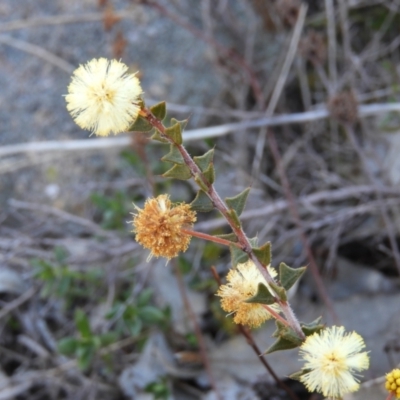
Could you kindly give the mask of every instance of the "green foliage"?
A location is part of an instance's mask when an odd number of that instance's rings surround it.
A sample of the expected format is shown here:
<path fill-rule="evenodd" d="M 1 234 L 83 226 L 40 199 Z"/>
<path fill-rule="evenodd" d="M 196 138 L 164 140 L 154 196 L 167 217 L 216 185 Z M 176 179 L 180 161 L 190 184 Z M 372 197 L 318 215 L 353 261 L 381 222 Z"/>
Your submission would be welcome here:
<path fill-rule="evenodd" d="M 237 195 L 233 197 L 227 198 L 225 200 L 229 208 L 235 210 L 236 214 L 240 216 L 245 206 L 249 192 L 250 192 L 250 188 L 248 188 L 243 191 Z"/>
<path fill-rule="evenodd" d="M 102 276 L 102 271 L 98 269 L 94 269 L 83 272 L 73 270 L 67 265 L 60 260 L 53 263 L 39 259 L 32 260 L 32 265 L 34 269 L 34 277 L 44 282 L 41 291 L 41 297 L 48 297 L 54 295 L 67 301 L 67 304 L 71 303 L 78 298 L 88 298 L 88 288 L 98 285 Z"/>
<path fill-rule="evenodd" d="M 303 332 L 306 336 L 309 336 L 315 333 L 317 333 L 324 329 L 326 325 L 322 324 L 321 325 L 321 321 L 322 317 L 318 317 L 318 318 L 310 323 L 301 323 L 301 327 Z"/>
<path fill-rule="evenodd" d="M 306 267 L 297 268 L 295 269 L 291 268 L 284 263 L 282 262 L 279 267 L 279 280 L 282 286 L 287 290 L 289 290 L 304 273 L 306 271 Z"/>
<path fill-rule="evenodd" d="M 181 145 L 183 142 L 182 133 L 187 124 L 187 120 L 179 121 L 172 117 L 171 122 L 171 126 L 165 129 L 165 134 L 173 140 L 175 144 Z"/>
<path fill-rule="evenodd" d="M 191 178 L 191 172 L 189 168 L 185 165 L 181 165 L 175 164 L 172 168 L 163 174 L 162 176 L 167 178 L 171 178 L 183 180 L 187 180 Z"/>
<path fill-rule="evenodd" d="M 58 341 L 58 349 L 60 353 L 69 356 L 75 356 L 77 359 L 78 367 L 84 371 L 88 370 L 91 365 L 98 350 L 109 345 L 117 340 L 118 336 L 115 332 L 108 332 L 104 334 L 95 335 L 92 331 L 87 317 L 84 311 L 80 309 L 77 309 L 74 317 L 78 335 L 75 337 L 67 337 Z"/>
<path fill-rule="evenodd" d="M 158 103 L 150 107 L 150 110 L 155 117 L 161 121 L 165 118 L 166 114 L 166 102 L 164 101 L 159 103 Z"/>
<path fill-rule="evenodd" d="M 128 131 L 133 132 L 150 132 L 153 128 L 153 127 L 144 117 L 140 116 L 138 116 L 138 117 L 133 124 L 129 127 Z"/>
<path fill-rule="evenodd" d="M 229 246 L 231 255 L 232 262 L 232 266 L 235 267 L 239 264 L 242 263 L 246 262 L 248 259 L 248 255 L 236 246 L 232 244 L 232 245 Z"/>
<path fill-rule="evenodd" d="M 210 150 L 205 153 L 205 154 L 201 156 L 197 156 L 193 157 L 193 159 L 196 164 L 200 169 L 202 172 L 206 171 L 209 166 L 213 161 L 214 153 L 214 149 L 210 149 Z"/>
<path fill-rule="evenodd" d="M 205 178 L 209 184 L 213 184 L 215 180 L 215 169 L 213 165 L 213 163 L 210 163 L 207 169 L 203 172 Z"/>
<path fill-rule="evenodd" d="M 190 203 L 191 209 L 197 212 L 209 212 L 213 210 L 213 205 L 210 199 L 207 195 L 203 190 L 199 190 L 196 195 L 195 199 Z"/>
<path fill-rule="evenodd" d="M 149 383 L 145 388 L 144 392 L 152 394 L 154 399 L 157 400 L 166 400 L 171 397 L 170 396 L 170 391 L 168 386 L 168 382 L 167 378 L 162 377 L 158 381 Z"/>
<path fill-rule="evenodd" d="M 272 243 L 268 242 L 259 248 L 253 248 L 253 251 L 259 261 L 265 266 L 266 266 L 270 265 L 272 260 L 271 249 L 271 244 Z"/>
<path fill-rule="evenodd" d="M 162 157 L 161 160 L 164 161 L 170 162 L 176 164 L 184 165 L 184 160 L 182 155 L 176 146 L 175 146 L 171 144 L 169 153 Z"/>
<path fill-rule="evenodd" d="M 266 285 L 259 283 L 256 295 L 245 301 L 248 303 L 258 303 L 265 304 L 269 305 L 275 303 L 276 301 L 274 297 L 270 292 Z"/>
<path fill-rule="evenodd" d="M 101 226 L 105 229 L 124 229 L 126 220 L 129 219 L 129 210 L 131 207 L 132 200 L 128 197 L 126 193 L 121 191 L 117 191 L 111 197 L 107 197 L 98 193 L 93 193 L 90 198 L 92 202 L 101 212 Z"/>
<path fill-rule="evenodd" d="M 134 302 L 130 299 L 115 302 L 111 310 L 107 315 L 108 319 L 115 321 L 115 330 L 121 334 L 128 334 L 134 337 L 138 337 L 144 330 L 153 326 L 159 326 L 164 328 L 168 326 L 170 322 L 170 311 L 168 307 L 162 310 L 151 305 L 152 291 L 151 289 L 145 289 L 136 297 Z"/>

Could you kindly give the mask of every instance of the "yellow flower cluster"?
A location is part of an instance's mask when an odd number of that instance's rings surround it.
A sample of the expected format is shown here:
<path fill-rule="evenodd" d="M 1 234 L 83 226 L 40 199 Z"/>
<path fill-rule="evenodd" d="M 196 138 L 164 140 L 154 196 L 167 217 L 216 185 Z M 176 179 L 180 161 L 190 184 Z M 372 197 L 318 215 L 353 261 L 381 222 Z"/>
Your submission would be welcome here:
<path fill-rule="evenodd" d="M 145 204 L 144 209 L 137 208 L 138 212 L 135 216 L 133 222 L 136 239 L 141 245 L 151 251 L 150 256 L 163 257 L 170 259 L 187 250 L 192 236 L 181 231 L 183 228 L 190 229 L 196 220 L 196 213 L 190 209 L 190 205 L 184 203 L 173 206 L 172 205 L 168 195 L 161 195 L 156 198 L 148 199 Z"/>
<path fill-rule="evenodd" d="M 254 328 L 259 326 L 265 321 L 272 317 L 263 304 L 255 303 L 246 303 L 247 300 L 256 295 L 259 283 L 266 285 L 266 281 L 259 271 L 255 264 L 250 260 L 245 263 L 238 264 L 236 268 L 230 270 L 227 276 L 227 285 L 221 285 L 216 295 L 221 297 L 221 307 L 226 311 L 230 313 L 234 313 L 234 322 L 237 324 L 247 325 Z M 268 270 L 273 278 L 277 275 L 276 270 L 268 266 Z M 279 307 L 275 304 L 267 306 L 279 313 Z"/>
<path fill-rule="evenodd" d="M 133 74 L 127 74 L 128 66 L 116 60 L 108 60 L 104 58 L 92 60 L 76 69 L 73 74 L 71 82 L 68 88 L 68 93 L 65 97 L 68 110 L 77 124 L 84 129 L 90 130 L 98 136 L 107 136 L 111 133 L 125 132 L 136 119 L 140 110 L 138 101 L 142 91 L 138 78 Z"/>
<path fill-rule="evenodd" d="M 400 369 L 395 369 L 386 375 L 386 381 L 385 386 L 387 390 L 399 399 L 400 397 Z"/>

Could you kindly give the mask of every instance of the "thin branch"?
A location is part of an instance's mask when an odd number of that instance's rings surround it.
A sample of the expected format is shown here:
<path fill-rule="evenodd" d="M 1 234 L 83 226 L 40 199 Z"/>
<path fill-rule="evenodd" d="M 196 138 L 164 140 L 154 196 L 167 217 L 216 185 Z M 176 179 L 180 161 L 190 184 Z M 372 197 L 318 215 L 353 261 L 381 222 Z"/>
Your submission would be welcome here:
<path fill-rule="evenodd" d="M 295 56 L 297 52 L 298 45 L 302 32 L 307 11 L 307 6 L 303 3 L 302 3 L 290 43 L 282 68 L 267 108 L 265 114 L 268 119 L 273 115 L 280 97 Z M 255 155 L 252 167 L 252 176 L 255 176 L 259 171 L 266 139 L 266 132 L 260 131 L 255 148 Z"/>
<path fill-rule="evenodd" d="M 236 123 L 231 123 L 212 127 L 187 130 L 183 133 L 183 138 L 185 143 L 223 136 L 235 132 L 251 128 L 269 127 L 310 122 L 324 119 L 329 117 L 328 109 L 324 108 L 302 113 L 284 114 L 268 118 L 264 118 Z M 96 138 L 79 140 L 34 142 L 19 144 L 0 146 L 0 157 L 23 153 L 27 153 L 60 152 L 70 152 L 96 150 L 104 149 L 109 151 L 110 148 L 121 148 L 129 146 L 131 142 L 130 136 L 120 135 L 116 137 Z M 365 117 L 393 112 L 400 112 L 400 103 L 375 103 L 377 104 L 360 105 L 358 111 L 360 117 Z"/>

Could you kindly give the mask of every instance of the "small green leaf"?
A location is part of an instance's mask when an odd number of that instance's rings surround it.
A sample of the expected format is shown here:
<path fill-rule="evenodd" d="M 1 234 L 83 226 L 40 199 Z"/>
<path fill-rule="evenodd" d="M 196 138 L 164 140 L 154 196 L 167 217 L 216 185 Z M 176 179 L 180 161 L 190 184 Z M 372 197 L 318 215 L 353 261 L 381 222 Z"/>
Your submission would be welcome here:
<path fill-rule="evenodd" d="M 79 332 L 83 338 L 87 339 L 92 337 L 92 334 L 88 318 L 87 317 L 83 310 L 79 309 L 78 308 L 75 312 L 75 323 Z"/>
<path fill-rule="evenodd" d="M 273 283 L 269 283 L 269 284 L 273 290 L 278 296 L 282 301 L 287 301 L 287 297 L 285 289 L 277 284 Z"/>
<path fill-rule="evenodd" d="M 173 178 L 183 180 L 187 180 L 191 178 L 191 173 L 189 168 L 185 165 L 180 165 L 176 164 L 169 170 L 162 175 L 164 177 L 169 178 Z"/>
<path fill-rule="evenodd" d="M 129 127 L 128 131 L 132 132 L 148 132 L 152 130 L 153 128 L 153 126 L 144 118 L 140 116 L 135 120 L 135 122 Z"/>
<path fill-rule="evenodd" d="M 310 369 L 303 369 L 299 371 L 292 374 L 288 376 L 289 378 L 295 380 L 300 381 L 300 378 L 304 375 L 310 372 L 312 370 Z"/>
<path fill-rule="evenodd" d="M 214 163 L 210 163 L 208 168 L 203 172 L 204 176 L 210 184 L 213 184 L 215 180 L 215 170 L 213 164 Z"/>
<path fill-rule="evenodd" d="M 284 263 L 282 262 L 279 267 L 279 280 L 282 286 L 287 290 L 289 290 L 295 283 L 304 273 L 306 271 L 306 267 L 297 268 L 295 269 L 291 268 Z"/>
<path fill-rule="evenodd" d="M 159 309 L 155 307 L 149 305 L 144 307 L 139 310 L 139 316 L 144 322 L 151 323 L 157 323 L 161 322 L 165 319 L 164 317 L 164 313 Z"/>
<path fill-rule="evenodd" d="M 150 110 L 155 117 L 161 121 L 165 118 L 166 114 L 166 102 L 164 101 L 150 107 Z"/>
<path fill-rule="evenodd" d="M 294 343 L 296 346 L 300 346 L 303 342 L 303 339 L 298 336 L 292 328 L 284 324 L 278 320 L 276 320 L 276 324 L 277 328 L 275 332 L 274 332 L 272 336 L 277 338 L 281 338 Z"/>
<path fill-rule="evenodd" d="M 172 118 L 171 121 L 172 125 L 169 127 L 165 129 L 165 134 L 173 140 L 176 144 L 181 145 L 183 142 L 182 136 L 182 132 L 185 127 L 187 123 L 187 120 L 181 121 L 175 120 L 177 119 Z"/>
<path fill-rule="evenodd" d="M 161 135 L 159 131 L 156 130 L 154 134 L 151 137 L 152 140 L 158 141 L 165 144 L 168 143 L 170 143 L 166 138 Z"/>
<path fill-rule="evenodd" d="M 209 212 L 213 210 L 213 205 L 210 199 L 209 198 L 203 190 L 199 190 L 196 195 L 195 199 L 190 203 L 191 209 L 197 212 Z"/>
<path fill-rule="evenodd" d="M 238 216 L 234 210 L 232 209 L 230 209 L 227 213 L 230 218 L 237 228 L 239 228 L 241 227 L 241 223 Z"/>
<path fill-rule="evenodd" d="M 301 323 L 301 328 L 303 332 L 306 336 L 309 336 L 313 334 L 314 333 L 319 332 L 325 328 L 325 325 L 320 323 L 322 318 L 323 317 L 318 317 L 318 318 L 310 323 Z"/>
<path fill-rule="evenodd" d="M 262 247 L 258 248 L 253 248 L 253 251 L 256 256 L 261 263 L 265 266 L 267 266 L 271 264 L 271 243 L 267 241 Z"/>
<path fill-rule="evenodd" d="M 162 157 L 161 160 L 164 161 L 171 162 L 175 164 L 179 164 L 183 165 L 184 164 L 184 160 L 181 153 L 180 153 L 178 149 L 175 145 L 171 144 L 169 153 Z"/>
<path fill-rule="evenodd" d="M 258 244 L 258 237 L 256 236 L 252 238 L 250 238 L 248 239 L 252 248 L 256 248 Z"/>
<path fill-rule="evenodd" d="M 270 354 L 276 351 L 286 350 L 291 349 L 298 347 L 296 344 L 286 339 L 280 338 L 264 352 L 263 355 L 268 354 Z"/>
<path fill-rule="evenodd" d="M 250 188 L 247 188 L 239 194 L 233 197 L 227 198 L 225 200 L 228 207 L 236 211 L 237 215 L 240 216 L 245 206 L 248 195 L 250 191 Z"/>
<path fill-rule="evenodd" d="M 237 264 L 244 263 L 248 260 L 248 255 L 233 244 L 229 246 L 232 260 L 232 264 L 234 268 L 235 266 L 236 268 Z"/>
<path fill-rule="evenodd" d="M 213 162 L 214 153 L 214 149 L 211 149 L 203 155 L 201 156 L 197 156 L 193 157 L 193 159 L 196 164 L 200 169 L 203 173 L 209 166 L 209 164 Z"/>
<path fill-rule="evenodd" d="M 69 356 L 75 353 L 76 350 L 78 346 L 78 340 L 72 337 L 68 337 L 60 340 L 57 345 L 58 351 L 62 354 Z"/>
<path fill-rule="evenodd" d="M 275 303 L 276 301 L 274 297 L 270 292 L 268 288 L 262 283 L 258 283 L 258 289 L 256 295 L 245 301 L 247 303 L 258 303 L 265 304 L 269 305 Z"/>

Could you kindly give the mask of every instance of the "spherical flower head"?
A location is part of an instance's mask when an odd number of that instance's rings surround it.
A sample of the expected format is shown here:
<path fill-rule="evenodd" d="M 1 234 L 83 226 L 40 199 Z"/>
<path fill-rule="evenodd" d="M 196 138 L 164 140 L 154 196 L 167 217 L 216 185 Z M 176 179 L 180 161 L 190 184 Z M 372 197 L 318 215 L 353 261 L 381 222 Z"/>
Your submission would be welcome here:
<path fill-rule="evenodd" d="M 400 369 L 395 369 L 386 375 L 386 379 L 385 386 L 388 391 L 398 399 L 400 399 Z"/>
<path fill-rule="evenodd" d="M 137 208 L 138 212 L 133 219 L 134 231 L 136 234 L 136 240 L 144 247 L 151 250 L 150 256 L 163 257 L 170 259 L 177 256 L 179 252 L 183 252 L 187 250 L 191 239 L 191 235 L 182 232 L 182 228 L 187 229 L 192 228 L 193 224 L 196 220 L 196 213 L 190 209 L 190 205 L 182 203 L 174 206 L 172 205 L 168 195 L 161 195 L 156 198 L 147 199 L 143 209 Z"/>
<path fill-rule="evenodd" d="M 258 284 L 262 283 L 267 286 L 266 281 L 254 263 L 250 260 L 242 264 L 238 264 L 236 268 L 230 270 L 227 276 L 227 285 L 221 285 L 216 295 L 221 297 L 221 307 L 226 311 L 234 314 L 234 323 L 239 324 L 246 325 L 253 328 L 260 326 L 264 322 L 272 317 L 272 316 L 262 304 L 256 303 L 246 303 L 247 300 L 256 295 L 258 288 Z M 268 271 L 273 278 L 277 275 L 276 270 L 268 266 Z M 274 304 L 267 306 L 279 313 L 279 307 Z"/>
<path fill-rule="evenodd" d="M 317 391 L 330 398 L 341 398 L 344 394 L 356 391 L 359 387 L 359 382 L 353 375 L 357 372 L 369 368 L 369 358 L 367 352 L 360 352 L 365 346 L 364 341 L 360 335 L 355 332 L 345 334 L 345 328 L 333 326 L 322 331 L 309 336 L 300 347 L 300 353 L 305 363 L 303 370 L 308 371 L 299 378 L 305 385 L 310 392 Z"/>
<path fill-rule="evenodd" d="M 134 74 L 127 74 L 128 66 L 116 60 L 108 60 L 104 58 L 92 60 L 76 69 L 72 76 L 72 80 L 68 88 L 68 94 L 65 96 L 68 110 L 77 124 L 84 129 L 90 130 L 98 136 L 107 136 L 111 133 L 125 132 L 136 119 L 140 110 L 138 101 L 142 91 L 139 80 Z"/>

